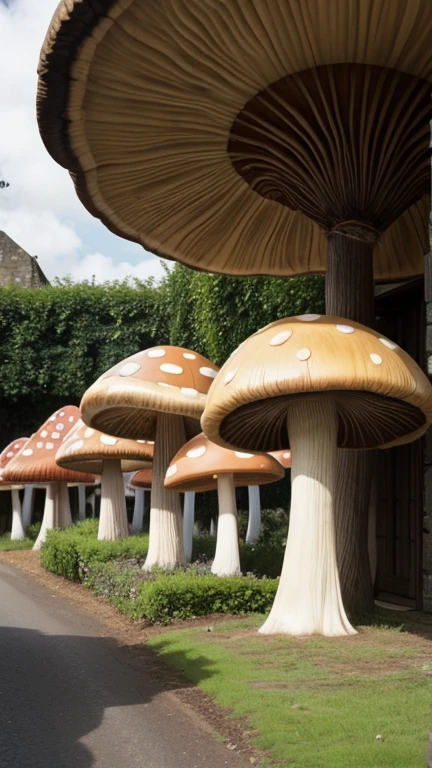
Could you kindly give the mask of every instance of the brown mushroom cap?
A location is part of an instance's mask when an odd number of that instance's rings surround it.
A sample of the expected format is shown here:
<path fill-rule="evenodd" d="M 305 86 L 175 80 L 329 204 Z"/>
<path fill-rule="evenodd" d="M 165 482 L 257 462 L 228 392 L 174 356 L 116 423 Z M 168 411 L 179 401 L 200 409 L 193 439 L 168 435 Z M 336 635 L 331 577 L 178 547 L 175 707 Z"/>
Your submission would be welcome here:
<path fill-rule="evenodd" d="M 86 476 L 78 472 L 74 472 L 60 468 L 55 461 L 56 450 L 80 417 L 79 409 L 75 406 L 67 405 L 54 413 L 49 418 L 27 442 L 10 462 L 4 471 L 4 478 L 8 481 L 24 483 L 41 483 L 45 484 L 53 482 L 87 482 L 92 483 L 95 478 L 90 473 Z"/>
<path fill-rule="evenodd" d="M 148 468 L 150 469 L 145 469 L 135 472 L 131 478 L 129 483 L 129 487 L 133 489 L 143 489 L 147 490 L 151 489 L 152 483 L 152 469 Z"/>
<path fill-rule="evenodd" d="M 291 468 L 291 450 L 281 450 L 279 451 L 272 451 L 268 453 L 275 458 L 285 469 Z"/>
<path fill-rule="evenodd" d="M 374 448 L 400 444 L 414 440 L 425 432 L 432 419 L 432 388 L 425 374 L 406 352 L 380 334 L 360 324 L 336 317 L 315 315 L 303 315 L 277 321 L 255 333 L 234 352 L 221 369 L 209 393 L 201 424 L 210 439 L 224 446 L 250 450 L 273 451 L 283 449 L 290 445 L 287 427 L 287 410 L 294 397 L 328 396 L 335 402 L 339 421 L 338 446 L 342 448 Z"/>
<path fill-rule="evenodd" d="M 184 348 L 169 346 L 158 346 L 140 352 L 125 359 L 103 374 L 85 393 L 81 402 L 81 411 L 84 422 L 90 426 L 112 435 L 137 439 L 142 438 L 154 441 L 156 432 L 156 412 L 177 414 L 185 417 L 186 432 L 194 434 L 199 430 L 198 420 L 203 411 L 208 390 L 219 369 L 203 356 Z"/>
<path fill-rule="evenodd" d="M 61 445 L 55 457 L 56 462 L 63 468 L 82 472 L 90 472 L 98 475 L 102 474 L 104 461 L 120 459 L 122 472 L 133 472 L 149 465 L 153 457 L 153 443 L 143 440 L 139 441 L 119 438 L 106 434 L 85 425 L 81 418 Z"/>
<path fill-rule="evenodd" d="M 3 475 L 4 470 L 9 463 L 25 445 L 29 439 L 28 437 L 21 437 L 13 441 L 6 446 L 0 454 L 0 490 L 12 490 L 22 487 L 20 486 L 12 485 L 4 480 Z"/>
<path fill-rule="evenodd" d="M 334 182 L 335 168 L 342 184 L 357 173 L 360 203 L 374 193 L 385 176 L 385 189 L 378 192 L 380 201 L 393 198 L 396 185 L 402 198 L 409 186 L 414 193 L 391 207 L 399 218 L 389 222 L 374 255 L 376 280 L 401 279 L 423 273 L 423 255 L 428 249 L 428 98 L 432 76 L 432 17 L 429 0 L 334 0 L 329 13 L 329 0 L 275 0 L 259 2 L 207 0 L 176 0 L 172 2 L 63 0 L 57 9 L 43 45 L 39 68 L 38 117 L 42 137 L 51 155 L 72 173 L 78 194 L 86 207 L 115 233 L 140 243 L 154 252 L 204 270 L 236 274 L 264 274 L 285 275 L 325 271 L 326 243 L 320 218 L 313 220 L 306 211 L 309 197 L 325 214 L 329 190 L 341 188 Z M 341 91 L 308 80 L 308 73 L 343 66 Z M 402 151 L 412 155 L 415 163 L 395 162 L 397 141 Z M 351 100 L 356 67 L 363 84 Z M 345 164 L 347 146 L 358 148 L 354 160 Z M 414 129 L 409 141 L 401 138 L 401 133 L 409 123 Z M 392 119 L 383 126 L 377 113 L 388 110 Z M 414 113 L 417 108 L 424 112 L 418 131 Z M 352 103 L 353 113 L 340 113 L 343 103 Z M 369 157 L 373 158 L 376 175 L 371 179 Z M 358 212 L 354 204 L 347 218 L 356 219 Z M 296 107 L 301 104 L 301 119 L 296 124 Z M 317 122 L 307 121 L 308 111 Z"/>
<path fill-rule="evenodd" d="M 198 491 L 202 492 L 217 489 L 217 475 L 233 474 L 234 485 L 240 487 L 250 485 L 262 485 L 280 480 L 284 475 L 283 469 L 279 462 L 268 454 L 255 453 L 255 454 L 229 450 L 210 442 L 202 432 L 183 446 L 174 457 L 168 468 L 164 485 L 169 489 L 183 492 L 192 491 Z"/>

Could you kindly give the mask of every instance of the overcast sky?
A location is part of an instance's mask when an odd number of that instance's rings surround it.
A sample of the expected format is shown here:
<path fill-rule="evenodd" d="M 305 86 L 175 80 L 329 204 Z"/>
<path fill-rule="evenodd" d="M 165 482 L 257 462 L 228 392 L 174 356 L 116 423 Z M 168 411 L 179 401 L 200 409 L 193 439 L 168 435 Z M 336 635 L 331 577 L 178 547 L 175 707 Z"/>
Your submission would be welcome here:
<path fill-rule="evenodd" d="M 40 48 L 53 13 L 57 5 L 57 0 L 0 0 L 0 178 L 10 182 L 9 189 L 0 189 L 0 230 L 4 230 L 20 245 L 32 255 L 38 255 L 41 267 L 49 279 L 70 274 L 74 280 L 91 279 L 93 274 L 98 282 L 123 278 L 129 275 L 144 279 L 151 276 L 158 278 L 163 274 L 160 260 L 140 247 L 112 234 L 86 211 L 76 196 L 68 173 L 54 162 L 43 146 L 38 131 L 35 112 L 36 72 Z"/>

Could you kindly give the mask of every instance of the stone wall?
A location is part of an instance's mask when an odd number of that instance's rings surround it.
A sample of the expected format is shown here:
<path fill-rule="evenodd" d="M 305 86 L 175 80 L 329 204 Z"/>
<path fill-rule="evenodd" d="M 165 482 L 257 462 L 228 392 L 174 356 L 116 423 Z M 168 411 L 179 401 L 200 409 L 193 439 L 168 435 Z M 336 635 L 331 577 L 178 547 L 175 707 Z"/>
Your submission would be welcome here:
<path fill-rule="evenodd" d="M 36 258 L 31 256 L 5 233 L 0 231 L 0 286 L 6 286 L 12 283 L 24 288 L 37 288 L 42 287 L 48 283 L 47 279 L 40 268 Z"/>

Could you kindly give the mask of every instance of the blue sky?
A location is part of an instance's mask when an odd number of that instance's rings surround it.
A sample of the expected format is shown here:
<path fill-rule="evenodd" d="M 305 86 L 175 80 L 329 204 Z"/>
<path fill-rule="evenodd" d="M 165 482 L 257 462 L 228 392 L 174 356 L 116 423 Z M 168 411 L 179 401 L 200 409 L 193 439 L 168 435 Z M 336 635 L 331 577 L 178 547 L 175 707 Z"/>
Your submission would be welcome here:
<path fill-rule="evenodd" d="M 9 181 L 10 187 L 0 191 L 0 229 L 5 231 L 32 255 L 37 254 L 42 268 L 49 279 L 71 274 L 74 279 L 90 279 L 94 274 L 97 281 L 120 279 L 130 275 L 143 279 L 153 276 L 157 279 L 163 274 L 161 261 L 141 247 L 113 235 L 86 211 L 77 198 L 68 173 L 54 162 L 42 144 L 36 123 L 35 106 L 37 78 L 36 71 L 40 49 L 52 15 L 57 5 L 57 0 L 0 0 L 0 98 L 1 110 L 0 133 L 0 178 Z"/>

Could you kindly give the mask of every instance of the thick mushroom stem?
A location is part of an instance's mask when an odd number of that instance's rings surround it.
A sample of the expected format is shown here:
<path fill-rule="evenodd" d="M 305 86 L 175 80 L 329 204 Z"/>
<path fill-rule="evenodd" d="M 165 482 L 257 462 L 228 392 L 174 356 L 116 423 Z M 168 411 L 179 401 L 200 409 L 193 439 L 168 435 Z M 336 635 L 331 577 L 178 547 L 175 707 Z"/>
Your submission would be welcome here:
<path fill-rule="evenodd" d="M 113 541 L 122 538 L 127 537 L 129 533 L 123 477 L 121 469 L 121 462 L 118 460 L 104 460 L 103 465 L 101 479 L 101 500 L 98 533 L 98 540 L 109 540 Z"/>
<path fill-rule="evenodd" d="M 144 510 L 145 490 L 137 488 L 135 490 L 134 509 L 132 523 L 131 527 L 133 532 L 137 533 L 143 531 Z"/>
<path fill-rule="evenodd" d="M 373 593 L 368 554 L 368 510 L 374 457 L 372 452 L 338 451 L 336 470 L 335 500 L 334 505 L 337 557 L 343 601 L 350 613 L 357 614 L 373 610 Z M 375 328 L 375 315 L 373 261 L 374 242 L 369 239 L 357 240 L 337 232 L 328 237 L 326 285 L 326 313 L 360 322 L 369 327 Z"/>
<path fill-rule="evenodd" d="M 236 504 L 234 483 L 232 474 L 218 475 L 217 482 L 219 515 L 218 520 L 216 547 L 215 557 L 212 565 L 211 572 L 219 576 L 228 576 L 235 575 L 240 573 L 240 563 L 238 537 L 238 525 Z"/>
<path fill-rule="evenodd" d="M 292 487 L 289 531 L 281 577 L 274 603 L 266 621 L 259 631 L 266 634 L 312 635 L 342 636 L 355 633 L 346 616 L 342 601 L 337 568 L 333 508 L 336 458 L 337 418 L 335 406 L 330 397 L 311 396 L 291 403 L 288 413 L 288 431 L 292 453 Z"/>
<path fill-rule="evenodd" d="M 195 491 L 189 491 L 184 494 L 183 517 L 183 539 L 185 558 L 187 562 L 190 562 L 192 558 L 193 538 L 194 528 L 195 506 Z"/>
<path fill-rule="evenodd" d="M 56 528 L 61 528 L 66 527 L 71 524 L 72 520 L 71 516 L 69 498 L 67 486 L 65 482 L 55 482 L 47 485 L 45 503 L 42 524 L 37 538 L 33 547 L 34 550 L 39 550 L 46 539 L 47 531 Z"/>
<path fill-rule="evenodd" d="M 155 565 L 167 569 L 172 569 L 177 564 L 183 564 L 185 560 L 183 542 L 182 519 L 180 498 L 178 493 L 167 490 L 164 486 L 165 475 L 171 461 L 176 453 L 186 441 L 183 417 L 171 414 L 158 413 L 154 450 L 149 533 L 149 547 L 147 557 L 143 569 L 148 571 Z"/>
<path fill-rule="evenodd" d="M 259 486 L 248 486 L 249 513 L 248 518 L 248 525 L 246 535 L 246 543 L 254 543 L 259 537 L 261 526 L 261 514 L 260 491 Z"/>
<path fill-rule="evenodd" d="M 25 537 L 25 533 L 23 525 L 21 507 L 21 503 L 19 494 L 19 490 L 14 489 L 11 491 L 12 501 L 12 517 L 11 536 L 11 540 L 23 540 Z"/>
<path fill-rule="evenodd" d="M 26 485 L 25 487 L 22 508 L 22 514 L 23 524 L 24 530 L 27 530 L 31 522 L 32 515 L 33 511 L 34 493 L 34 485 Z"/>

